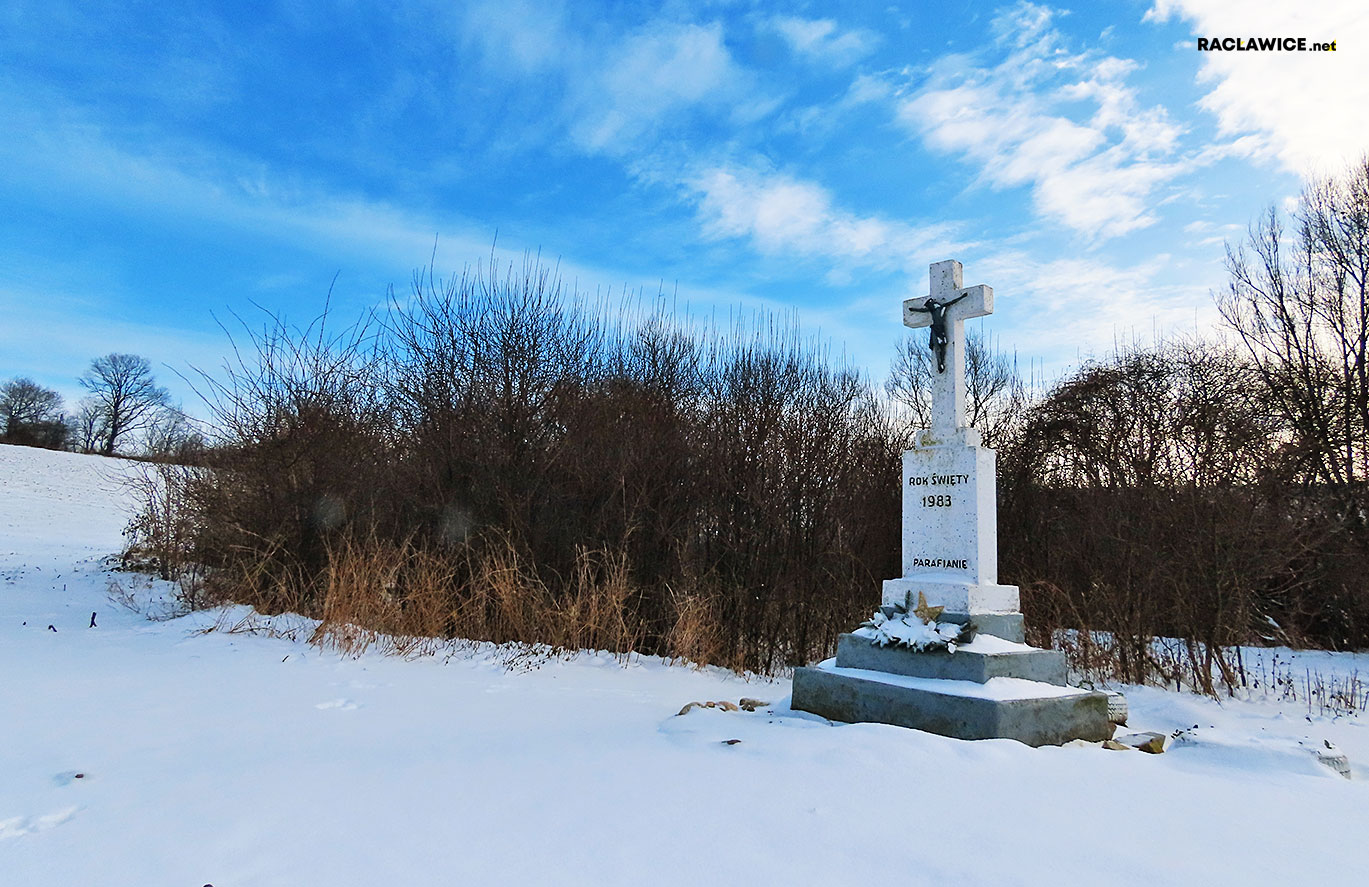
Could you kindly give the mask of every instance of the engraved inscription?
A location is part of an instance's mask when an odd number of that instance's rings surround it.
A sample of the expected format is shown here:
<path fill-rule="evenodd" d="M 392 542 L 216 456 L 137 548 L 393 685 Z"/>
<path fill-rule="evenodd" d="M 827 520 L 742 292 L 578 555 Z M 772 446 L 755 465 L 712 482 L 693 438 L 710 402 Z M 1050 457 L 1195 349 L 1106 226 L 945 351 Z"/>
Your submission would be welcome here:
<path fill-rule="evenodd" d="M 912 566 L 915 568 L 934 569 L 938 568 L 943 569 L 968 569 L 968 561 L 964 559 L 926 558 L 912 558 Z"/>
<path fill-rule="evenodd" d="M 908 486 L 953 486 L 970 483 L 970 474 L 931 474 L 921 476 L 915 475 L 909 476 Z"/>

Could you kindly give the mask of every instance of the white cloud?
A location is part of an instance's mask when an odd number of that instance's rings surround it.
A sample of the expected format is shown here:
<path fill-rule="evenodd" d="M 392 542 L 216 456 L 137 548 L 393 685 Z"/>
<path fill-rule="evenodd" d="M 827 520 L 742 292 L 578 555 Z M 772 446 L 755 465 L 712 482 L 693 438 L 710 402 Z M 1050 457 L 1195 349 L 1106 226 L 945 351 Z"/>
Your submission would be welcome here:
<path fill-rule="evenodd" d="M 667 117 L 698 105 L 724 105 L 741 94 L 737 87 L 746 77 L 734 64 L 724 42 L 720 24 L 702 25 L 655 24 L 624 38 L 626 44 L 608 56 L 611 64 L 578 84 L 578 118 L 572 128 L 573 137 L 587 149 L 623 154 L 636 138 L 654 128 Z"/>
<path fill-rule="evenodd" d="M 1221 281 L 1197 276 L 1185 280 L 1182 274 L 1220 274 L 1220 266 L 1179 267 L 1171 256 L 1161 255 L 1136 264 L 1117 266 L 1093 257 L 1072 257 L 1044 260 L 1021 250 L 1006 250 L 985 256 L 967 267 L 967 277 L 993 285 L 996 292 L 996 332 L 1009 347 L 1021 348 L 1023 356 L 1044 360 L 1047 372 L 1063 371 L 1077 359 L 1100 355 L 1112 345 L 1153 341 L 1155 337 L 1213 330 L 1219 319 L 1209 291 Z"/>
<path fill-rule="evenodd" d="M 700 170 L 686 181 L 696 200 L 706 236 L 747 238 L 764 254 L 827 258 L 842 266 L 914 269 L 932 253 L 939 254 L 952 248 L 948 225 L 913 226 L 902 222 L 852 213 L 835 206 L 830 193 L 819 185 L 780 174 L 733 166 L 716 166 Z"/>
<path fill-rule="evenodd" d="M 1272 52 L 1196 51 L 1196 40 L 1180 44 L 1175 51 L 1201 55 L 1199 82 L 1210 88 L 1199 104 L 1215 116 L 1223 135 L 1258 135 L 1260 153 L 1275 155 L 1285 168 L 1305 176 L 1335 174 L 1369 150 L 1369 132 L 1364 123 L 1369 101 L 1369 24 L 1362 0 L 1320 0 L 1314 3 L 1231 4 L 1228 0 L 1160 0 L 1145 14 L 1145 20 L 1162 23 L 1176 17 L 1189 21 L 1194 37 L 1304 37 L 1309 43 L 1337 41 L 1337 51 Z"/>
<path fill-rule="evenodd" d="M 880 37 L 876 33 L 862 29 L 841 30 L 833 19 L 821 19 L 813 20 L 794 17 L 777 16 L 770 19 L 768 23 L 798 54 L 839 66 L 850 65 L 872 53 Z"/>
<path fill-rule="evenodd" d="M 898 120 L 936 150 L 970 160 L 980 166 L 980 180 L 995 188 L 1030 186 L 1036 211 L 1092 238 L 1110 238 L 1156 223 L 1151 208 L 1156 190 L 1191 167 L 1191 161 L 1172 158 L 1182 129 L 1170 121 L 1162 107 L 1143 107 L 1127 79 L 1137 67 L 1133 61 L 1086 52 L 1071 53 L 1051 25 L 1050 10 L 1022 3 L 993 23 L 998 47 L 1008 52 L 996 65 L 980 66 L 975 56 L 953 55 L 940 59 L 921 88 L 900 101 Z M 1093 111 L 1083 118 L 1072 107 L 1081 102 L 1091 104 Z"/>
<path fill-rule="evenodd" d="M 737 125 L 747 125 L 771 113 L 778 103 L 759 88 L 753 75 L 733 60 L 720 22 L 682 23 L 661 17 L 630 30 L 616 30 L 604 22 L 588 28 L 584 22 L 572 22 L 565 7 L 558 3 L 541 4 L 523 0 L 476 3 L 465 10 L 458 25 L 464 43 L 476 49 L 492 72 L 536 79 L 547 95 L 549 112 L 545 122 L 565 129 L 573 143 L 585 152 L 620 157 L 642 154 L 655 136 L 697 112 L 712 113 Z"/>

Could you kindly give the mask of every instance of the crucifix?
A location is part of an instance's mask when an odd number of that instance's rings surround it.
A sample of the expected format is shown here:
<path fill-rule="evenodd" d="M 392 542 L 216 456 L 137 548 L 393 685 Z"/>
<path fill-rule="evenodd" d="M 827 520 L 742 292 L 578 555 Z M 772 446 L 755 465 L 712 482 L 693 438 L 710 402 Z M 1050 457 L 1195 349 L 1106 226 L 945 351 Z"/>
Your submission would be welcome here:
<path fill-rule="evenodd" d="M 984 285 L 963 287 L 962 264 L 949 259 L 930 266 L 930 294 L 927 298 L 906 300 L 903 304 L 903 324 L 911 328 L 929 327 L 929 347 L 933 350 L 937 370 L 932 377 L 932 437 L 943 440 L 953 435 L 957 429 L 966 427 L 966 388 L 964 350 L 964 321 L 993 313 L 993 289 Z"/>

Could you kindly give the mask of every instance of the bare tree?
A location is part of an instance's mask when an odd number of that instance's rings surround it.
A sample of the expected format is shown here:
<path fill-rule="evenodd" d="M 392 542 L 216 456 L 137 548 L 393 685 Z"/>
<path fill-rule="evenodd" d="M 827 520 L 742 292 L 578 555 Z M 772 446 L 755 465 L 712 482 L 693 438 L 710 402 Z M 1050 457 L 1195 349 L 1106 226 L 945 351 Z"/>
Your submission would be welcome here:
<path fill-rule="evenodd" d="M 66 438 L 66 427 L 61 420 L 62 399 L 58 392 L 44 387 L 26 377 L 17 377 L 0 386 L 0 437 L 8 442 L 60 447 Z"/>
<path fill-rule="evenodd" d="M 1006 442 L 1018 426 L 1028 401 L 1025 387 L 1014 358 L 993 348 L 976 331 L 969 331 L 966 338 L 966 406 L 968 423 L 979 431 L 985 446 L 996 447 Z M 934 370 L 931 350 L 926 347 L 925 337 L 906 336 L 900 344 L 885 387 L 890 398 L 906 410 L 906 432 L 931 427 L 931 377 Z"/>
<path fill-rule="evenodd" d="M 177 407 L 167 406 L 147 426 L 141 435 L 143 450 L 150 456 L 166 459 L 186 461 L 205 446 L 205 440 L 192 419 Z"/>
<path fill-rule="evenodd" d="M 93 448 L 104 455 L 112 455 L 122 438 L 130 432 L 144 429 L 155 423 L 169 402 L 168 391 L 156 384 L 148 360 L 138 355 L 112 353 L 93 360 L 87 373 L 79 378 L 79 383 L 91 393 L 89 400 L 93 412 L 98 419 L 99 434 Z"/>
<path fill-rule="evenodd" d="M 1154 656 L 1154 637 L 1184 638 L 1188 666 L 1197 685 L 1212 693 L 1214 667 L 1229 688 L 1239 680 L 1217 656 L 1223 646 L 1247 642 L 1266 631 L 1274 618 L 1301 633 L 1309 624 L 1301 602 L 1315 599 L 1305 558 L 1323 536 L 1313 514 L 1278 482 L 1284 433 L 1269 411 L 1263 382 L 1244 354 L 1213 343 L 1172 340 L 1147 348 L 1133 348 L 1086 365 L 1063 380 L 1028 410 L 1017 438 L 1000 454 L 1000 567 L 1024 589 L 1024 606 L 1033 628 L 1086 628 L 1107 632 L 1117 674 L 1125 680 L 1174 679 Z"/>
<path fill-rule="evenodd" d="M 7 436 L 15 434 L 22 426 L 56 418 L 61 409 L 61 397 L 56 391 L 45 388 L 27 377 L 16 377 L 0 387 L 0 418 L 4 424 L 4 431 Z"/>
<path fill-rule="evenodd" d="M 1279 426 L 1269 415 L 1266 390 L 1247 359 L 1225 347 L 1199 341 L 1169 340 L 1146 349 L 1136 348 L 1119 352 L 1101 361 L 1090 362 L 1062 381 L 1028 411 L 1019 438 L 1004 456 L 1006 465 L 1029 465 L 1034 480 L 1047 487 L 1081 489 L 1196 486 L 1207 487 L 1253 483 L 1267 475 L 1281 452 Z"/>
<path fill-rule="evenodd" d="M 103 438 L 103 422 L 98 404 L 92 397 L 85 397 L 79 402 L 77 411 L 68 419 L 69 438 L 73 448 L 82 453 L 94 453 Z"/>
<path fill-rule="evenodd" d="M 1246 244 L 1227 247 L 1228 290 L 1218 296 L 1219 308 L 1261 374 L 1277 409 L 1294 434 L 1301 479 L 1339 491 L 1350 518 L 1364 510 L 1357 490 L 1369 476 L 1369 160 L 1367 156 L 1340 178 L 1323 180 L 1305 190 L 1293 215 L 1293 237 L 1287 239 L 1283 222 L 1273 207 L 1250 230 Z"/>

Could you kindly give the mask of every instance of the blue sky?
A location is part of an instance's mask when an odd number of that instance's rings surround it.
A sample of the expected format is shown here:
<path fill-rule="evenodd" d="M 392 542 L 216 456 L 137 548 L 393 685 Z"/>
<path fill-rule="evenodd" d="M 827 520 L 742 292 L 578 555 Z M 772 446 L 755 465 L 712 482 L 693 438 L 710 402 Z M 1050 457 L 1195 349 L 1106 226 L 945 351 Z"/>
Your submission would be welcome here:
<path fill-rule="evenodd" d="M 1048 5 L 976 3 L 469 3 L 96 4 L 9 0 L 0 16 L 0 379 L 24 373 L 75 399 L 76 379 L 93 356 L 117 350 L 144 354 L 188 407 L 194 398 L 165 366 L 215 368 L 228 349 L 214 318 L 255 317 L 253 303 L 304 322 L 318 312 L 335 277 L 332 312 L 347 319 L 407 288 L 412 271 L 435 255 L 439 274 L 487 258 L 496 237 L 502 257 L 537 249 L 583 291 L 666 291 L 695 315 L 721 317 L 763 309 L 790 314 L 880 380 L 901 335 L 900 301 L 926 292 L 928 263 L 955 257 L 966 265 L 966 283 L 994 285 L 998 309 L 984 329 L 1047 377 L 1121 342 L 1215 327 L 1210 291 L 1223 285 L 1223 239 L 1239 239 L 1262 207 L 1287 204 L 1308 177 L 1337 171 L 1369 149 L 1369 19 L 1357 3 L 1238 4 L 1185 0 Z M 1338 42 L 1335 53 L 1199 53 L 1197 36 L 1297 36 Z"/>

